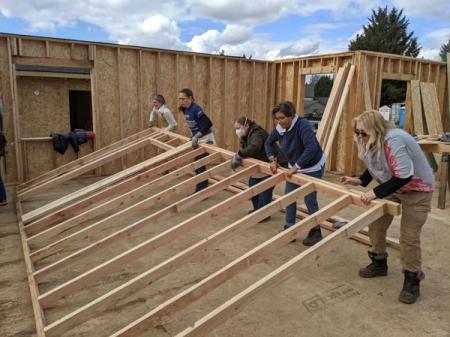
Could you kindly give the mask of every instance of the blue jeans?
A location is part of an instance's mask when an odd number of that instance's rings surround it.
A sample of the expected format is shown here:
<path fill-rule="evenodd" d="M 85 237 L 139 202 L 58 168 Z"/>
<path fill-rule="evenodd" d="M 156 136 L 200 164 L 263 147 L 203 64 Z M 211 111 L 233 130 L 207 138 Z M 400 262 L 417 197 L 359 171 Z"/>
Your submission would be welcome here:
<path fill-rule="evenodd" d="M 251 200 L 253 205 L 253 209 L 256 210 L 270 203 L 272 200 L 273 193 L 274 187 L 272 187 L 251 198 Z M 269 177 L 267 176 L 268 177 L 256 178 L 250 177 L 248 183 L 249 187 L 251 187 L 263 181 Z"/>
<path fill-rule="evenodd" d="M 6 192 L 2 177 L 0 177 L 0 202 L 6 202 L 7 200 Z"/>
<path fill-rule="evenodd" d="M 204 180 L 196 185 L 196 189 L 195 192 L 198 192 L 208 187 L 208 180 Z M 198 175 L 206 171 L 206 166 L 202 166 L 195 170 L 196 175 Z M 208 156 L 208 153 L 204 153 L 200 155 L 194 158 L 195 161 L 199 160 Z"/>
<path fill-rule="evenodd" d="M 308 210 L 309 214 L 312 214 L 319 210 L 317 199 L 317 192 L 312 192 L 304 197 L 304 201 Z M 296 202 L 291 204 L 286 207 L 286 223 L 284 227 L 288 228 L 292 226 L 296 223 L 296 212 L 297 206 Z M 300 186 L 286 181 L 285 191 L 285 195 L 289 193 L 300 187 Z M 317 178 L 321 178 L 324 173 L 324 166 L 322 169 L 313 172 L 305 173 L 303 174 Z"/>

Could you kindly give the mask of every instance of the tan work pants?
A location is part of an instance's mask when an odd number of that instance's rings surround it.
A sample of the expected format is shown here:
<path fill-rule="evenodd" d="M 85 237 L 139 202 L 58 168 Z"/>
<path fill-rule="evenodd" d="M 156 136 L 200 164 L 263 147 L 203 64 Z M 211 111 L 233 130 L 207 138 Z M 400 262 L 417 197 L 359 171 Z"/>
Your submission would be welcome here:
<path fill-rule="evenodd" d="M 400 254 L 402 267 L 407 270 L 414 272 L 421 272 L 421 255 L 420 238 L 422 227 L 426 221 L 430 207 L 432 196 L 432 192 L 411 192 L 403 194 L 395 193 L 385 199 L 401 203 L 402 211 L 400 229 Z M 369 234 L 372 246 L 372 250 L 376 253 L 386 253 L 386 232 L 392 221 L 393 216 L 389 215 L 385 215 L 369 226 Z"/>

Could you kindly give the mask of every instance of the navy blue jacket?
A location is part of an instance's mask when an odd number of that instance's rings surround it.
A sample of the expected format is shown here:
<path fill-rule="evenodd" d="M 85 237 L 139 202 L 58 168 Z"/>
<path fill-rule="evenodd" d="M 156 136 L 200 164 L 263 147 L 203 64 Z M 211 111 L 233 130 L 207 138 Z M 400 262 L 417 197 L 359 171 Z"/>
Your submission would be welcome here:
<path fill-rule="evenodd" d="M 265 150 L 268 157 L 274 156 L 273 146 L 278 141 L 286 155 L 291 166 L 297 165 L 302 169 L 311 167 L 318 163 L 322 159 L 323 152 L 319 143 L 318 142 L 312 127 L 309 122 L 309 121 L 304 118 L 297 116 L 298 117 L 294 125 L 291 124 L 291 128 L 282 134 L 279 133 L 275 128 L 265 142 Z"/>
<path fill-rule="evenodd" d="M 204 136 L 211 133 L 211 127 L 212 123 L 211 122 L 200 106 L 193 102 L 192 102 L 189 108 L 183 108 L 181 109 L 185 117 L 187 124 L 191 131 L 193 136 L 199 132 Z"/>

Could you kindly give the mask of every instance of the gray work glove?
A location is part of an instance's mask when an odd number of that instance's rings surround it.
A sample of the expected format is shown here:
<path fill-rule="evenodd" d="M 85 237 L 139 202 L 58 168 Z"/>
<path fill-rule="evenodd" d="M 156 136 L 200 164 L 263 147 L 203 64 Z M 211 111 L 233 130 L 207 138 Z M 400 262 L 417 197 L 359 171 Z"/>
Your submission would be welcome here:
<path fill-rule="evenodd" d="M 239 155 L 235 154 L 231 159 L 231 169 L 234 171 L 238 170 L 237 169 L 241 164 L 242 159 Z"/>
<path fill-rule="evenodd" d="M 198 148 L 199 144 L 199 139 L 201 138 L 202 134 L 201 132 L 197 132 L 192 138 L 191 140 L 192 144 L 192 148 L 194 149 Z"/>

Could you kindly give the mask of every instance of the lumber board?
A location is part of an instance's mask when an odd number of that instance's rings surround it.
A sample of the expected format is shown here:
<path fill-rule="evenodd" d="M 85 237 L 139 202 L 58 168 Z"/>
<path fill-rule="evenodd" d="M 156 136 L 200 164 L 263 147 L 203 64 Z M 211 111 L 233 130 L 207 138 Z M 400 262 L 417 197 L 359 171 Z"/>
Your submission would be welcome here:
<path fill-rule="evenodd" d="M 195 322 L 194 325 L 177 334 L 176 337 L 199 336 L 203 336 L 209 333 L 232 316 L 236 314 L 259 293 L 279 284 L 284 281 L 296 271 L 299 267 L 316 260 L 341 244 L 344 240 L 361 229 L 380 218 L 384 214 L 383 205 L 378 205 L 368 210 L 345 226 L 321 240 L 320 242 L 295 257 L 244 290 L 211 312 Z"/>
<path fill-rule="evenodd" d="M 104 238 L 97 241 L 59 260 L 39 270 L 34 274 L 37 279 L 40 279 L 51 272 L 62 268 L 69 263 L 89 255 L 100 249 L 128 236 L 130 234 L 138 230 L 144 226 L 147 226 L 168 216 L 178 213 L 187 208 L 197 203 L 214 194 L 242 178 L 247 177 L 255 172 L 256 167 L 253 166 L 219 182 L 212 186 L 210 186 L 206 189 L 185 198 L 167 207 L 117 231 Z M 85 230 L 109 224 L 106 222 L 101 222 L 92 225 Z"/>
<path fill-rule="evenodd" d="M 327 124 L 328 125 L 333 117 L 334 110 L 336 99 L 338 101 L 339 89 L 342 84 L 342 79 L 344 76 L 345 68 L 341 66 L 338 70 L 337 74 L 334 79 L 332 89 L 323 114 L 321 122 L 317 131 L 316 136 L 318 140 L 322 147 L 323 147 L 326 140 L 326 133 L 328 128 Z"/>
<path fill-rule="evenodd" d="M 90 237 L 90 233 L 97 232 L 103 229 L 114 225 L 120 222 L 125 222 L 129 217 L 151 208 L 159 205 L 169 199 L 191 190 L 197 184 L 213 174 L 223 171 L 229 168 L 229 163 L 223 163 L 199 175 L 196 175 L 187 180 L 149 197 L 111 215 L 101 220 L 81 229 L 31 253 L 30 257 L 35 262 L 64 249 L 75 242 L 82 240 L 86 240 Z M 58 228 L 58 233 L 64 232 L 67 228 Z M 192 166 L 192 171 L 194 170 L 196 166 Z M 96 250 L 102 247 L 96 246 Z"/>
<path fill-rule="evenodd" d="M 428 134 L 433 135 L 438 135 L 443 133 L 443 128 L 436 88 L 435 84 L 433 83 L 420 82 L 421 96 L 422 96 L 424 112 L 428 130 Z"/>
<path fill-rule="evenodd" d="M 17 195 L 18 199 L 22 201 L 26 200 L 40 192 L 44 191 L 59 185 L 64 182 L 103 165 L 123 156 L 128 153 L 135 151 L 144 147 L 153 141 L 151 138 L 146 138 L 135 143 L 128 144 L 123 148 L 107 155 L 93 160 L 75 169 L 69 171 L 50 180 L 46 181 L 41 184 L 31 187 Z"/>
<path fill-rule="evenodd" d="M 44 315 L 38 300 L 39 290 L 36 281 L 33 276 L 33 265 L 29 256 L 29 248 L 26 242 L 26 236 L 21 218 L 22 212 L 22 208 L 20 202 L 16 200 L 16 212 L 18 223 L 19 230 L 24 257 L 30 294 L 32 306 L 32 309 L 35 321 L 36 331 L 37 337 L 46 337 L 44 330 L 45 320 Z"/>
<path fill-rule="evenodd" d="M 104 179 L 96 183 L 86 187 L 76 192 L 70 194 L 39 208 L 29 212 L 23 215 L 23 219 L 24 223 L 28 223 L 41 217 L 48 214 L 53 211 L 85 196 L 93 193 L 116 183 L 121 180 L 145 170 L 158 163 L 180 154 L 187 150 L 191 150 L 191 144 L 183 144 L 164 153 L 162 153 L 143 162 L 126 169 Z"/>
<path fill-rule="evenodd" d="M 203 153 L 205 151 L 200 148 L 179 156 L 175 158 L 141 173 L 119 182 L 107 188 L 80 200 L 75 201 L 69 205 L 59 209 L 25 226 L 25 230 L 28 235 L 34 235 L 47 228 L 59 221 L 75 216 L 87 208 L 88 209 L 93 207 L 98 203 L 121 192 L 125 192 L 149 181 L 153 179 L 158 175 L 168 170 L 170 170 L 180 165 L 183 165 Z"/>
<path fill-rule="evenodd" d="M 417 134 L 421 135 L 425 134 L 424 128 L 423 117 L 422 100 L 420 90 L 420 82 L 417 80 L 413 80 L 411 83 L 411 93 L 412 105 L 413 119 L 414 129 Z"/>
<path fill-rule="evenodd" d="M 30 247 L 45 241 L 57 235 L 86 221 L 94 218 L 108 211 L 115 209 L 119 210 L 122 207 L 135 203 L 138 198 L 148 193 L 153 189 L 158 188 L 170 182 L 174 179 L 179 178 L 192 172 L 196 169 L 205 165 L 217 162 L 220 158 L 220 154 L 214 154 L 206 157 L 192 163 L 186 165 L 176 170 L 154 180 L 144 183 L 128 192 L 117 196 L 76 216 L 34 235 L 29 237 L 27 241 Z M 161 194 L 161 198 L 156 201 L 160 202 L 167 199 L 167 195 Z M 133 213 L 127 212 L 123 213 L 119 212 L 115 214 L 125 216 Z M 111 221 L 113 216 L 107 217 Z M 110 226 L 114 223 L 110 221 Z M 142 201 L 138 203 L 143 203 Z"/>
<path fill-rule="evenodd" d="M 149 136 L 158 132 L 151 129 L 145 129 L 145 130 L 119 141 L 111 144 L 99 150 L 95 151 L 80 158 L 63 165 L 55 169 L 38 176 L 23 183 L 17 186 L 19 192 L 25 191 L 26 189 L 51 179 L 71 170 L 83 165 L 87 162 L 110 153 L 131 142 L 134 142 L 140 139 L 144 136 Z M 51 137 L 40 138 L 51 140 Z M 41 139 L 35 137 L 36 140 Z"/>
<path fill-rule="evenodd" d="M 215 237 L 208 237 L 193 246 L 189 247 L 189 253 L 185 252 L 181 252 L 170 259 L 151 269 L 139 275 L 133 279 L 82 307 L 67 315 L 46 327 L 46 333 L 48 337 L 56 336 L 74 326 L 87 319 L 100 310 L 104 309 L 119 299 L 135 291 L 141 287 L 145 286 L 150 282 L 149 277 L 160 277 L 158 273 L 167 273 L 170 264 L 172 260 L 179 259 L 183 260 L 189 254 L 201 251 L 201 247 L 211 244 L 219 239 L 223 239 L 226 235 L 230 236 L 239 232 L 238 230 L 256 223 L 280 209 L 281 201 L 272 203 L 249 215 L 238 221 L 241 226 L 237 226 L 235 222 L 216 233 Z M 186 226 L 197 226 L 201 223 L 205 222 L 201 220 L 211 219 L 239 204 L 244 199 L 250 199 L 253 195 L 258 194 L 274 184 L 280 183 L 284 177 L 281 173 L 270 178 L 246 191 L 237 194 L 170 229 L 172 234 L 176 229 L 181 234 L 186 231 Z M 170 238 L 165 232 L 151 239 L 164 241 Z M 294 191 L 290 196 L 310 193 L 311 190 L 305 189 L 301 191 Z M 164 269 L 165 264 L 169 266 Z M 288 203 L 293 203 L 291 199 Z"/>
<path fill-rule="evenodd" d="M 249 251 L 199 282 L 161 304 L 151 311 L 112 335 L 110 337 L 130 337 L 140 333 L 160 322 L 163 317 L 168 316 L 181 309 L 216 288 L 242 271 L 261 261 L 273 252 L 287 244 L 333 214 L 351 204 L 351 198 L 348 196 L 342 196 L 313 215 L 296 223 L 296 225 L 278 234 Z M 284 203 L 286 205 L 293 201 L 289 201 Z M 287 200 L 286 196 L 282 198 Z M 240 220 L 240 222 L 244 221 L 245 219 Z"/>
<path fill-rule="evenodd" d="M 331 151 L 337 132 L 340 120 L 343 113 L 344 107 L 346 103 L 351 83 L 352 83 L 355 67 L 356 66 L 352 65 L 349 70 L 342 92 L 337 109 L 333 117 L 333 121 L 332 122 L 331 127 L 328 131 L 327 140 L 325 147 L 324 152 L 327 157 L 330 155 Z"/>

